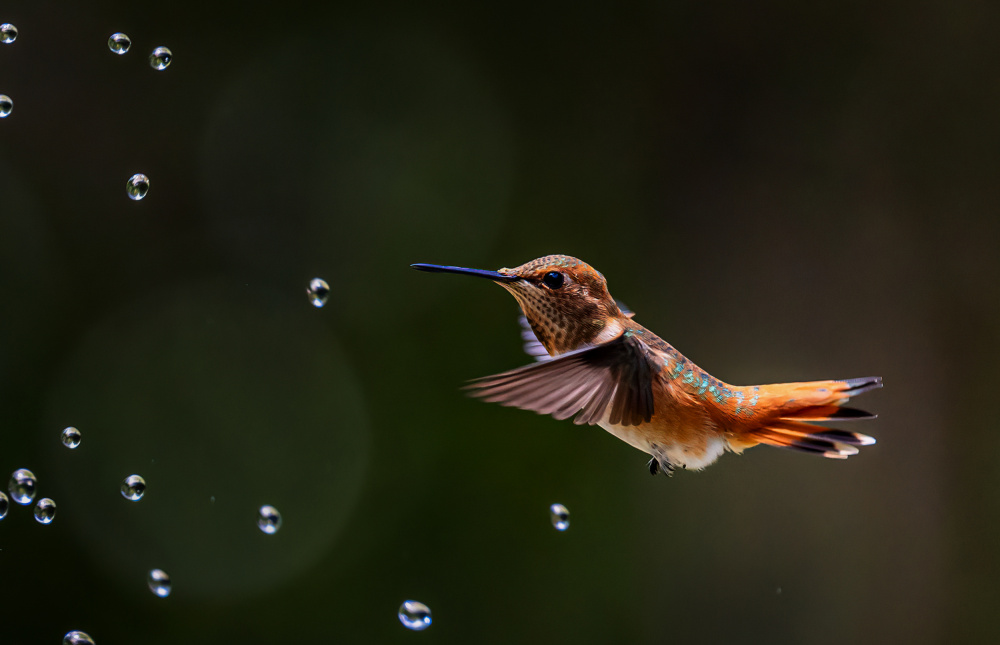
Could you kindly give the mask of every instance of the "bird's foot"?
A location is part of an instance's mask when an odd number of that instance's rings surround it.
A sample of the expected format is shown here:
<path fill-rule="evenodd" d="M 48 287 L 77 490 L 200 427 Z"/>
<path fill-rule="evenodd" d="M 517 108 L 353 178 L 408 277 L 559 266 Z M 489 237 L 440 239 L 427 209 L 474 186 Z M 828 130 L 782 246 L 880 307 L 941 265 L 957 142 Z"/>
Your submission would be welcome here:
<path fill-rule="evenodd" d="M 674 470 L 674 465 L 666 458 L 664 450 L 656 444 L 652 444 L 651 447 L 653 456 L 650 460 L 647 465 L 650 474 L 654 476 L 661 472 L 670 478 L 673 474 Z"/>

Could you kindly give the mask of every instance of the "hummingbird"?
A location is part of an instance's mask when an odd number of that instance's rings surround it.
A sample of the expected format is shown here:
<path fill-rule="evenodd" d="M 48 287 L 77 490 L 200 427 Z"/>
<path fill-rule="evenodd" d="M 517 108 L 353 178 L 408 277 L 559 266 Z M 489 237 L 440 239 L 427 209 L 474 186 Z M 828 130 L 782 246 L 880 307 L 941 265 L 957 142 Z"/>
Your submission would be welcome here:
<path fill-rule="evenodd" d="M 876 439 L 864 434 L 829 428 L 815 422 L 873 419 L 876 415 L 843 405 L 855 396 L 883 386 L 881 377 L 743 386 L 730 385 L 711 376 L 654 333 L 634 320 L 634 314 L 610 296 L 604 275 L 579 259 L 563 255 L 548 255 L 515 267 L 493 271 L 427 264 L 410 265 L 421 271 L 459 274 L 489 279 L 506 289 L 520 305 L 525 351 L 537 361 L 513 370 L 472 380 L 466 387 L 471 395 L 490 402 L 551 415 L 560 421 L 572 417 L 575 424 L 597 425 L 651 457 L 647 465 L 650 473 L 672 475 L 675 469 L 703 469 L 716 461 L 726 450 L 737 453 L 761 444 L 843 460 L 858 453 L 858 447 L 874 444 Z"/>

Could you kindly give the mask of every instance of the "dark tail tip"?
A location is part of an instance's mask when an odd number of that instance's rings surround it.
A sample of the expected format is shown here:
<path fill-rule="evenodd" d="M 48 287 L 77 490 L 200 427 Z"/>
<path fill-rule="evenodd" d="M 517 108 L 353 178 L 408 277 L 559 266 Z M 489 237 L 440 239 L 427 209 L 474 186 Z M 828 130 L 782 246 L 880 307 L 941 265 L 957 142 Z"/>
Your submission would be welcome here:
<path fill-rule="evenodd" d="M 878 415 L 862 410 L 854 408 L 841 407 L 826 418 L 833 420 L 859 420 L 876 419 Z"/>
<path fill-rule="evenodd" d="M 883 387 L 882 377 L 865 377 L 849 379 L 842 381 L 849 387 L 842 393 L 849 397 L 856 396 L 865 392 Z"/>

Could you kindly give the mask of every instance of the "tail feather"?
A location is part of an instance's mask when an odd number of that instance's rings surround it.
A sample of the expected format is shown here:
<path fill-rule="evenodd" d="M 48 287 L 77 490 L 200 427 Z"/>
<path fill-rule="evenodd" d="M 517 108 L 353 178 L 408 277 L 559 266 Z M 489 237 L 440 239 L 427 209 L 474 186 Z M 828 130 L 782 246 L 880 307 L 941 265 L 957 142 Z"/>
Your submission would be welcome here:
<path fill-rule="evenodd" d="M 829 428 L 815 424 L 784 420 L 776 420 L 767 425 L 765 429 L 790 436 L 805 438 L 827 440 L 859 446 L 872 445 L 876 442 L 874 438 L 864 434 Z"/>
<path fill-rule="evenodd" d="M 826 438 L 830 438 L 842 443 L 859 446 L 873 445 L 877 442 L 873 437 L 860 433 L 844 431 L 837 429 L 827 429 L 817 435 Z"/>
<path fill-rule="evenodd" d="M 828 405 L 824 406 L 812 406 L 803 408 L 797 411 L 783 414 L 782 419 L 791 419 L 803 421 L 841 421 L 868 420 L 877 418 L 877 415 L 860 409 L 844 407 L 833 405 Z"/>
<path fill-rule="evenodd" d="M 751 435 L 761 443 L 777 447 L 786 448 L 820 455 L 828 458 L 843 459 L 858 453 L 858 448 L 843 441 L 837 436 L 824 436 L 820 433 L 808 434 L 804 432 L 779 427 L 769 426 L 754 431 Z"/>
<path fill-rule="evenodd" d="M 847 389 L 840 393 L 849 398 L 872 390 L 882 388 L 883 386 L 881 377 L 862 377 L 841 381 L 847 385 Z"/>
<path fill-rule="evenodd" d="M 882 377 L 866 377 L 852 379 L 768 386 L 769 393 L 777 403 L 774 416 L 748 433 L 753 440 L 773 446 L 818 454 L 828 458 L 844 459 L 859 452 L 857 448 L 874 444 L 876 439 L 864 434 L 829 428 L 813 423 L 819 421 L 850 421 L 877 418 L 874 414 L 859 409 L 842 406 L 852 397 L 882 387 Z"/>

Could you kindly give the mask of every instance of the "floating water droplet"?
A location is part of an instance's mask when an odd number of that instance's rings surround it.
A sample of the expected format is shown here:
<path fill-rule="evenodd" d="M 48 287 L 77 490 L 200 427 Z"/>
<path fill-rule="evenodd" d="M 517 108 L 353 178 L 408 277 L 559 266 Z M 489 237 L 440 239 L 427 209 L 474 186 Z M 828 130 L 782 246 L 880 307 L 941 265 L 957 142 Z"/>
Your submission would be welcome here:
<path fill-rule="evenodd" d="M 310 300 L 314 307 L 321 308 L 326 304 L 329 293 L 329 286 L 327 282 L 319 278 L 314 278 L 310 283 L 307 292 Z"/>
<path fill-rule="evenodd" d="M 4 519 L 8 511 L 9 507 L 9 500 L 6 494 L 0 491 L 0 520 Z"/>
<path fill-rule="evenodd" d="M 80 445 L 82 438 L 80 431 L 76 428 L 71 426 L 64 429 L 61 435 L 61 441 L 63 445 L 71 449 L 75 449 Z"/>
<path fill-rule="evenodd" d="M 149 588 L 156 596 L 164 598 L 170 595 L 172 589 L 171 582 L 169 575 L 162 570 L 158 569 L 154 569 L 149 571 L 147 580 Z"/>
<path fill-rule="evenodd" d="M 56 510 L 56 504 L 51 498 L 43 498 L 35 505 L 34 514 L 37 521 L 42 524 L 48 524 L 52 522 L 55 516 Z"/>
<path fill-rule="evenodd" d="M 260 530 L 268 534 L 274 534 L 280 529 L 282 522 L 282 518 L 280 513 L 275 507 L 268 505 L 263 505 L 259 510 L 257 524 Z"/>
<path fill-rule="evenodd" d="M 130 38 L 126 34 L 118 32 L 109 37 L 108 44 L 109 48 L 113 53 L 121 55 L 126 53 L 130 50 L 131 42 Z"/>
<path fill-rule="evenodd" d="M 121 489 L 122 496 L 131 501 L 139 501 L 143 497 L 146 487 L 146 482 L 141 476 L 134 474 L 129 476 L 122 482 Z"/>
<path fill-rule="evenodd" d="M 149 189 L 150 182 L 147 176 L 138 172 L 130 178 L 127 183 L 127 193 L 130 198 L 135 201 L 142 200 L 146 195 Z"/>
<path fill-rule="evenodd" d="M 5 23 L 0 26 L 0 41 L 6 44 L 12 43 L 16 40 L 18 33 L 17 29 L 13 24 Z"/>
<path fill-rule="evenodd" d="M 8 96 L 0 93 L 0 118 L 4 118 L 9 116 L 12 111 L 13 105 L 12 99 Z"/>
<path fill-rule="evenodd" d="M 568 509 L 564 505 L 556 503 L 558 504 L 552 504 L 550 508 L 550 515 L 552 524 L 558 531 L 565 531 L 570 525 Z"/>
<path fill-rule="evenodd" d="M 152 67 L 157 70 L 163 70 L 167 68 L 172 61 L 172 53 L 170 49 L 161 46 L 154 49 L 149 58 L 149 62 Z"/>
<path fill-rule="evenodd" d="M 417 601 L 409 600 L 405 600 L 401 605 L 398 611 L 398 617 L 401 623 L 409 629 L 416 631 L 420 631 L 425 629 L 430 626 L 432 622 L 431 611 L 426 605 Z"/>
<path fill-rule="evenodd" d="M 86 633 L 82 631 L 70 631 L 63 637 L 62 645 L 95 645 L 95 641 Z"/>
<path fill-rule="evenodd" d="M 26 469 L 18 469 L 12 475 L 9 481 L 8 488 L 11 498 L 15 502 L 22 505 L 28 505 L 33 501 L 36 493 L 37 480 L 31 471 Z"/>

